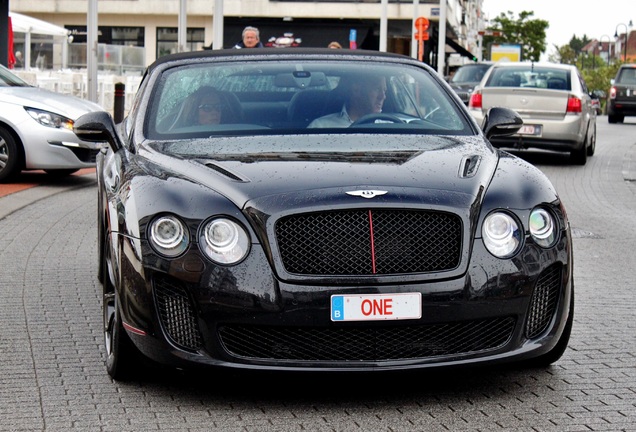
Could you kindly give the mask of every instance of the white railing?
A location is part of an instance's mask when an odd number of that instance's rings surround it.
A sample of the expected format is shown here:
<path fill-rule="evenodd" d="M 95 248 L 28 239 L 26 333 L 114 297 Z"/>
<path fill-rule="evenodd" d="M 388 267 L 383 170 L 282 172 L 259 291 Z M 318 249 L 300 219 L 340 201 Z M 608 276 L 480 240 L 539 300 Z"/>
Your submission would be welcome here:
<path fill-rule="evenodd" d="M 14 70 L 13 72 L 32 85 L 59 93 L 71 95 L 84 99 L 88 99 L 87 70 L 73 70 L 69 69 L 60 71 L 44 70 L 34 70 L 28 71 Z M 114 104 L 115 84 L 122 83 L 125 85 L 125 114 L 127 114 L 137 91 L 142 77 L 139 73 L 122 75 L 106 74 L 100 72 L 98 75 L 98 88 L 97 92 L 98 98 L 97 103 L 112 115 L 114 112 Z"/>

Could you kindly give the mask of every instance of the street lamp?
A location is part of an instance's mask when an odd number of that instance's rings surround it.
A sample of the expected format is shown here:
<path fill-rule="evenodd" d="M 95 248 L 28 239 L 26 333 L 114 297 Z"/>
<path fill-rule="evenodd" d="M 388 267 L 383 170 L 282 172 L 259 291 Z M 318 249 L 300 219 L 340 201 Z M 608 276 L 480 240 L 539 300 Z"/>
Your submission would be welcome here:
<path fill-rule="evenodd" d="M 609 66 L 610 60 L 610 56 L 611 40 L 609 35 L 605 34 L 604 34 L 600 36 L 599 40 L 601 44 L 601 53 L 603 50 L 603 37 L 607 37 L 608 38 L 607 57 L 607 63 Z"/>
<path fill-rule="evenodd" d="M 629 30 L 627 25 L 623 23 L 620 23 L 616 26 L 614 38 L 618 39 L 618 27 L 622 25 L 623 26 L 625 27 L 625 37 L 624 56 L 624 60 L 622 61 L 626 62 L 627 60 L 627 43 L 629 34 Z M 629 27 L 630 29 L 633 25 L 632 20 L 630 20 L 629 23 Z"/>

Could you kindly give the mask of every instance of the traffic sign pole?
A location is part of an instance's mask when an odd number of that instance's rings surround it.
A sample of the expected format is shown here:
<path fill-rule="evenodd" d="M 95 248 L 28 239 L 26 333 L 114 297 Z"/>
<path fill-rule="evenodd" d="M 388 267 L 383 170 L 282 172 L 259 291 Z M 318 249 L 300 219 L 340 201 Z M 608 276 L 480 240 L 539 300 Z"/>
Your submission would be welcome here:
<path fill-rule="evenodd" d="M 423 62 L 424 48 L 424 41 L 428 40 L 429 36 L 427 30 L 429 27 L 429 20 L 425 17 L 418 17 L 415 21 L 416 34 L 415 35 L 416 39 L 418 42 L 418 60 Z"/>

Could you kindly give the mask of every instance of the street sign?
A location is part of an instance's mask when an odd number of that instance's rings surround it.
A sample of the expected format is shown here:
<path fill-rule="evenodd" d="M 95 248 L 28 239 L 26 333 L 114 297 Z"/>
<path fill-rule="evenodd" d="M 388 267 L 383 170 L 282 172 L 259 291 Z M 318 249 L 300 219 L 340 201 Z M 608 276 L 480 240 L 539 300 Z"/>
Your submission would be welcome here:
<path fill-rule="evenodd" d="M 499 37 L 503 35 L 503 32 L 501 31 L 485 30 L 483 31 L 478 31 L 478 34 L 482 36 L 492 36 Z"/>
<path fill-rule="evenodd" d="M 426 31 L 429 27 L 429 20 L 425 17 L 418 17 L 415 22 L 415 26 L 417 30 L 417 31 L 421 33 Z"/>
<path fill-rule="evenodd" d="M 415 39 L 419 41 L 422 41 L 429 40 L 429 33 L 426 31 L 419 31 L 415 33 Z"/>

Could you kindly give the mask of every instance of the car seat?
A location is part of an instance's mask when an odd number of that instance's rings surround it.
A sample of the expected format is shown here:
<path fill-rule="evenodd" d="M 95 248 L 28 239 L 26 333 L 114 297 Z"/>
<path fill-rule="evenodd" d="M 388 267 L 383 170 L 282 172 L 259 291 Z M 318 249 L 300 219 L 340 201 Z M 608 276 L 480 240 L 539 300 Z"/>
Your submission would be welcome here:
<path fill-rule="evenodd" d="M 565 90 L 566 88 L 566 84 L 564 79 L 552 77 L 547 80 L 547 88 L 552 89 Z"/>

